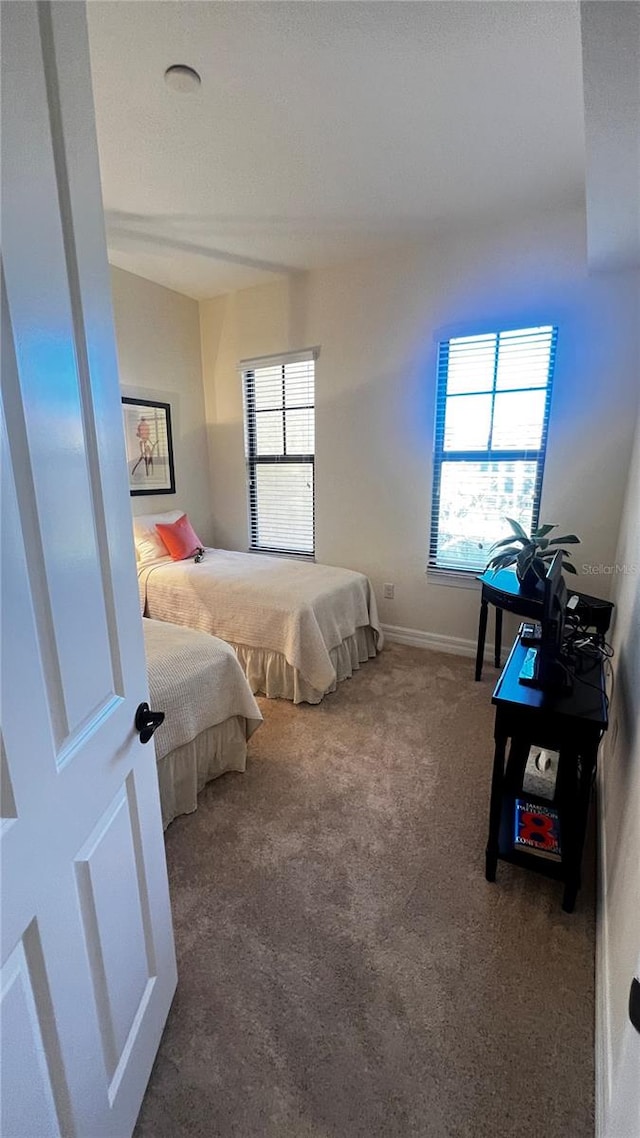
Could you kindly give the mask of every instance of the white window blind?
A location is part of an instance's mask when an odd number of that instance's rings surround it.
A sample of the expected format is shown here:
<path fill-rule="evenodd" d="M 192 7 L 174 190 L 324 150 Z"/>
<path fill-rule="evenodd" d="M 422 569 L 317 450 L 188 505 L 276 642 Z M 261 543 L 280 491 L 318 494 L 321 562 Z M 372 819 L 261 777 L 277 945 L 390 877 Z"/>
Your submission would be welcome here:
<path fill-rule="evenodd" d="M 507 516 L 517 519 L 527 531 L 537 526 L 539 512 L 557 335 L 556 327 L 546 326 L 449 339 L 439 345 L 437 388 L 436 427 L 429 566 L 438 569 L 481 571 L 485 568 L 492 543 L 508 533 Z"/>
<path fill-rule="evenodd" d="M 315 410 L 315 351 L 311 350 L 283 356 L 242 362 L 245 417 L 245 440 L 248 485 L 250 548 L 257 550 L 313 555 L 315 551 L 314 502 Z"/>

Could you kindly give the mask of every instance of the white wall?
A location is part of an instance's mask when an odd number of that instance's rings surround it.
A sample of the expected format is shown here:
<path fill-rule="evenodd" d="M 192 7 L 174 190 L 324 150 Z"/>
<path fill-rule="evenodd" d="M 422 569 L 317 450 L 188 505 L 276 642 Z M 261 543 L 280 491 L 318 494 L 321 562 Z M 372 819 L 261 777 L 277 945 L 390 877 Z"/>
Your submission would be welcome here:
<path fill-rule="evenodd" d="M 210 484 L 201 365 L 198 302 L 142 278 L 112 267 L 111 282 L 122 395 L 154 398 L 171 404 L 176 494 L 131 497 L 132 513 L 137 514 L 182 508 L 188 513 L 198 534 L 204 542 L 210 543 L 212 536 L 212 513 L 210 501 Z"/>
<path fill-rule="evenodd" d="M 317 559 L 362 570 L 373 578 L 385 623 L 473 641 L 477 632 L 477 591 L 432 582 L 425 574 L 429 522 L 437 339 L 442 336 L 516 324 L 558 323 L 559 331 L 556 377 L 541 517 L 583 536 L 575 561 L 598 566 L 612 564 L 632 440 L 635 394 L 631 349 L 634 309 L 628 274 L 586 276 L 585 215 L 581 213 L 543 218 L 512 230 L 448 235 L 438 243 L 397 250 L 384 258 L 324 269 L 201 303 L 202 350 L 216 543 L 227 548 L 247 548 L 247 534 L 241 386 L 236 364 L 240 358 L 319 344 L 321 349 L 317 367 L 317 436 L 316 491 Z M 587 591 L 607 596 L 610 577 L 590 576 L 582 584 Z M 385 580 L 396 584 L 396 600 L 382 601 L 381 586 Z"/>
<path fill-rule="evenodd" d="M 640 420 L 639 416 L 634 455 L 630 469 L 627 497 L 620 532 L 613 595 L 617 607 L 614 637 L 615 690 L 610 711 L 610 728 L 600 766 L 601 874 L 598 931 L 598 977 L 600 1014 L 598 1018 L 598 1090 L 601 1137 L 616 1138 L 640 1133 L 640 1038 L 631 1026 L 626 1012 L 632 975 L 640 975 Z M 640 362 L 637 373 L 640 388 Z"/>

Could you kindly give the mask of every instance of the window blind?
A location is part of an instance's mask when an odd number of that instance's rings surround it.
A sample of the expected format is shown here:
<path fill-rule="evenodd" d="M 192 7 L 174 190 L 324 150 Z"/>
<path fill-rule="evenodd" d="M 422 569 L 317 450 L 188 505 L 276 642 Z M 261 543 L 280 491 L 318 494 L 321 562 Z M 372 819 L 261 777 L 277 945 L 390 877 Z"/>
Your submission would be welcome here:
<path fill-rule="evenodd" d="M 492 543 L 508 533 L 507 516 L 517 519 L 527 531 L 537 526 L 538 522 L 558 328 L 544 326 L 451 339 L 440 343 L 438 357 L 436 421 L 429 561 L 430 568 L 479 572 L 485 568 Z"/>
<path fill-rule="evenodd" d="M 249 547 L 255 550 L 313 555 L 315 551 L 314 483 L 315 429 L 315 351 L 310 350 L 284 356 L 245 361 L 241 365 L 243 380 L 249 516 Z"/>

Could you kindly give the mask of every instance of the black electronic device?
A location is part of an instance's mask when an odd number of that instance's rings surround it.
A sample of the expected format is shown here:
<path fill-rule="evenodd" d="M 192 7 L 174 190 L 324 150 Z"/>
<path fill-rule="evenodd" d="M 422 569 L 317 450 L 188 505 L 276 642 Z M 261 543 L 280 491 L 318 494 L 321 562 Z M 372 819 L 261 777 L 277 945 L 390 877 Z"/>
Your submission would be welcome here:
<path fill-rule="evenodd" d="M 547 691 L 556 691 L 569 690 L 571 686 L 569 675 L 561 659 L 567 598 L 567 590 L 562 574 L 562 555 L 559 551 L 550 563 L 544 581 L 544 587 L 540 625 L 540 639 L 537 647 L 530 647 L 520 677 L 522 683 Z"/>
<path fill-rule="evenodd" d="M 613 602 L 581 593 L 574 611 L 583 626 L 592 628 L 604 638 L 610 627 L 614 606 Z"/>
<path fill-rule="evenodd" d="M 526 621 L 521 624 L 519 632 L 521 643 L 526 646 L 535 646 L 540 644 L 542 636 L 542 629 L 539 622 Z"/>

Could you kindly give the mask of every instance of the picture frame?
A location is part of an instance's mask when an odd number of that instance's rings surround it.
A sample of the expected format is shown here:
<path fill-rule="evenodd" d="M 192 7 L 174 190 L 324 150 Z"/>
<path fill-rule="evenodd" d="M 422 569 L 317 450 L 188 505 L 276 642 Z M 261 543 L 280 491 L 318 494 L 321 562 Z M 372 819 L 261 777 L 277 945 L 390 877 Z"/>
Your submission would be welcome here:
<path fill-rule="evenodd" d="M 170 404 L 150 399 L 122 396 L 122 404 L 130 496 L 171 494 L 176 493 Z"/>

